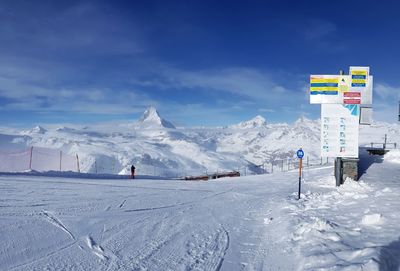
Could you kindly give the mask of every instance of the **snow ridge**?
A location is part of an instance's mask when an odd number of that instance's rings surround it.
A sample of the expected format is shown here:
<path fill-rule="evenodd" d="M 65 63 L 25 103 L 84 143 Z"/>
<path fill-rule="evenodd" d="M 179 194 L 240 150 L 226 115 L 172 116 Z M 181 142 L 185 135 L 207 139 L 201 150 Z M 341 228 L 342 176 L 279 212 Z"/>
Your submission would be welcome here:
<path fill-rule="evenodd" d="M 248 129 L 265 127 L 267 124 L 266 119 L 263 117 L 259 115 L 258 115 L 252 119 L 248 120 L 249 121 L 244 121 L 234 125 L 231 125 L 230 128 L 244 129 Z"/>

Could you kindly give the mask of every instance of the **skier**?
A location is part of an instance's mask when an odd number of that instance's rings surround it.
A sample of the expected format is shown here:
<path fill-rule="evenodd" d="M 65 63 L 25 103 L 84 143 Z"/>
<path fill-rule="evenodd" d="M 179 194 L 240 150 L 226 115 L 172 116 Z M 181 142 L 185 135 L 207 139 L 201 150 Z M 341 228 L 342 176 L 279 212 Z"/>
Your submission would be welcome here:
<path fill-rule="evenodd" d="M 134 179 L 135 177 L 135 168 L 133 164 L 131 167 L 131 179 Z"/>

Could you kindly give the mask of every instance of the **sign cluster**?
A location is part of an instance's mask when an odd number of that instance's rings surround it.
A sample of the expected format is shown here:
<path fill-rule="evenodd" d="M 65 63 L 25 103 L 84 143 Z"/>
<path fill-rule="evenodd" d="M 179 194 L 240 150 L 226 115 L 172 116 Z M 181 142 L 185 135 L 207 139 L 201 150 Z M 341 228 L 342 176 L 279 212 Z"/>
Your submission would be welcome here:
<path fill-rule="evenodd" d="M 372 96 L 373 76 L 370 74 L 369 67 L 350 67 L 349 75 L 310 75 L 310 104 L 321 104 L 321 157 L 349 157 L 358 158 L 358 149 L 359 123 L 368 124 L 372 111 Z"/>
<path fill-rule="evenodd" d="M 310 104 L 359 104 L 372 105 L 372 92 L 373 76 L 369 75 L 369 67 L 350 67 L 350 75 L 310 75 Z"/>

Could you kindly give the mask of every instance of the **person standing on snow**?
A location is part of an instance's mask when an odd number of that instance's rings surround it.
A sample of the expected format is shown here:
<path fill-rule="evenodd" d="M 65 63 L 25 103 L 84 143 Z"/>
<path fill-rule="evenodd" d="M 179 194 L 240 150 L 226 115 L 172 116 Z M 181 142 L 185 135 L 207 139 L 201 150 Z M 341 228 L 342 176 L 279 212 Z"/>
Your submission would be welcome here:
<path fill-rule="evenodd" d="M 135 177 L 135 168 L 133 164 L 131 167 L 131 179 L 134 179 Z"/>

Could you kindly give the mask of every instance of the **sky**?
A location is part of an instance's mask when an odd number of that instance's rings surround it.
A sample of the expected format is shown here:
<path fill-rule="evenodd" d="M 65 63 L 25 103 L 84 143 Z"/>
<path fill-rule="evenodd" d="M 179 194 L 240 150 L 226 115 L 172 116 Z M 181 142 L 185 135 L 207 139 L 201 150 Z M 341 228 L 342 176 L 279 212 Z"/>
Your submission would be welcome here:
<path fill-rule="evenodd" d="M 320 118 L 320 106 L 309 103 L 309 74 L 337 74 L 341 69 L 348 73 L 349 66 L 369 66 L 374 77 L 374 120 L 396 123 L 400 88 L 398 61 L 400 57 L 400 19 L 398 15 L 400 4 L 395 1 L 183 1 L 36 1 L 0 0 L 0 124 L 12 126 L 53 123 L 89 123 L 138 119 L 147 107 L 155 106 L 163 117 L 176 124 L 186 126 L 216 126 L 233 124 L 260 115 L 271 123 L 292 122 L 301 117 L 316 119 Z"/>

